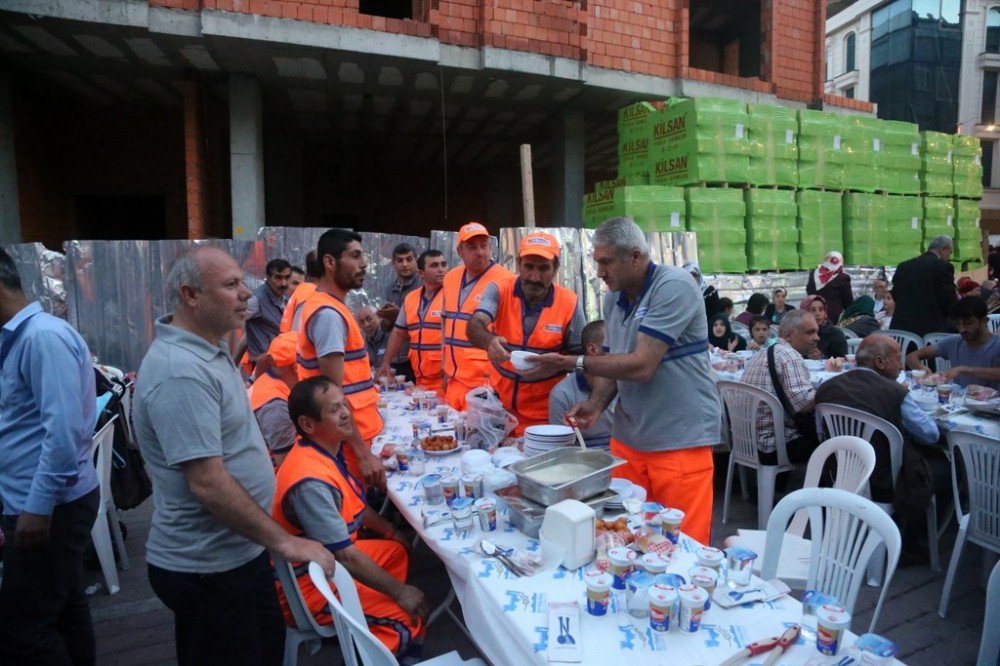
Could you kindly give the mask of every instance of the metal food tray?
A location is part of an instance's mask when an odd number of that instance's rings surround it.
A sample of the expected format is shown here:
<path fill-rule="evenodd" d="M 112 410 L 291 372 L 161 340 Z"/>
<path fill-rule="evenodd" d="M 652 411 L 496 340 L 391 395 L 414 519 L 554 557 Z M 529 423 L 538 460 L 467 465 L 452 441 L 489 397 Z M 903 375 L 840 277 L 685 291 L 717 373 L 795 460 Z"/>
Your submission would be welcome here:
<path fill-rule="evenodd" d="M 508 519 L 511 525 L 529 537 L 537 538 L 545 515 L 546 507 L 542 506 L 523 497 L 518 487 L 513 486 L 496 491 L 497 496 L 508 504 Z M 582 501 L 594 510 L 597 518 L 603 517 L 606 501 L 617 495 L 612 491 L 608 490 L 598 495 Z"/>
<path fill-rule="evenodd" d="M 574 447 L 565 447 L 552 450 L 511 464 L 506 468 L 516 476 L 521 494 L 526 498 L 546 507 L 567 499 L 584 500 L 608 490 L 611 480 L 611 470 L 626 462 L 604 451 L 596 450 L 586 450 Z M 574 480 L 557 485 L 548 485 L 530 477 L 528 473 L 556 465 L 569 463 L 583 464 L 593 470 Z"/>

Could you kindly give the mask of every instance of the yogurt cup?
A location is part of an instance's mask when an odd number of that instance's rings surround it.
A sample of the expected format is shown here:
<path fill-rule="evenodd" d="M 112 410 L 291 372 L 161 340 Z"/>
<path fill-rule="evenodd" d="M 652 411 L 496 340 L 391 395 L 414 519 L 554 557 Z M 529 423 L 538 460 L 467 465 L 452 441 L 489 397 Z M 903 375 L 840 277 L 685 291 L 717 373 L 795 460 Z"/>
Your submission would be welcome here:
<path fill-rule="evenodd" d="M 685 516 L 684 512 L 678 509 L 666 508 L 659 512 L 662 532 L 675 546 L 678 542 L 680 533 L 680 528 Z"/>
<path fill-rule="evenodd" d="M 410 475 L 415 476 L 423 475 L 425 471 L 425 460 L 422 450 L 414 449 L 409 452 L 408 470 Z"/>
<path fill-rule="evenodd" d="M 941 384 L 936 387 L 938 403 L 941 404 L 947 404 L 949 403 L 953 388 L 952 384 Z"/>
<path fill-rule="evenodd" d="M 479 474 L 463 474 L 461 478 L 463 493 L 466 498 L 478 499 L 483 496 L 483 475 Z"/>
<path fill-rule="evenodd" d="M 395 390 L 400 392 L 404 391 L 405 385 L 405 379 L 406 379 L 405 375 L 394 375 L 395 383 Z"/>
<path fill-rule="evenodd" d="M 819 652 L 826 655 L 835 656 L 838 652 L 844 631 L 850 627 L 851 616 L 843 607 L 831 604 L 820 606 L 817 612 L 817 628 L 816 645 Z"/>
<path fill-rule="evenodd" d="M 421 479 L 420 483 L 424 490 L 426 500 L 429 505 L 445 504 L 445 500 L 441 480 L 441 476 L 437 474 L 429 474 Z"/>
<path fill-rule="evenodd" d="M 640 558 L 640 564 L 647 573 L 654 575 L 662 574 L 665 572 L 667 565 L 667 560 L 662 557 L 659 553 L 647 553 Z"/>
<path fill-rule="evenodd" d="M 656 582 L 650 589 L 650 594 L 656 593 L 665 593 L 672 600 L 668 610 L 669 627 L 676 627 L 678 623 L 679 604 L 678 599 L 678 586 L 664 584 L 660 582 Z"/>
<path fill-rule="evenodd" d="M 450 507 L 458 497 L 459 499 L 459 482 L 456 476 L 452 474 L 446 474 L 440 477 L 440 481 L 442 488 L 444 500 Z"/>
<path fill-rule="evenodd" d="M 592 571 L 585 574 L 585 579 L 587 590 L 587 610 L 589 614 L 596 616 L 601 616 L 606 615 L 610 602 L 610 592 L 614 577 L 610 574 L 602 571 Z"/>
<path fill-rule="evenodd" d="M 708 600 L 708 596 L 704 589 L 692 584 L 682 586 L 678 589 L 679 607 L 679 614 L 678 623 L 681 631 L 689 633 L 696 633 L 700 626 L 705 606 Z"/>
<path fill-rule="evenodd" d="M 737 546 L 737 547 L 730 548 L 725 551 L 728 558 L 728 583 L 733 586 L 738 587 L 749 585 L 752 573 L 754 560 L 758 557 L 756 553 L 749 549 Z"/>
<path fill-rule="evenodd" d="M 482 498 L 474 501 L 474 506 L 478 514 L 481 531 L 490 532 L 496 531 L 497 527 L 497 518 L 496 503 L 493 499 L 487 498 Z"/>
<path fill-rule="evenodd" d="M 669 631 L 674 610 L 678 597 L 675 589 L 663 586 L 652 586 L 648 592 L 649 600 L 650 629 L 657 632 L 665 632 Z"/>
<path fill-rule="evenodd" d="M 706 611 L 711 608 L 711 597 L 718 583 L 719 576 L 718 571 L 709 567 L 702 566 L 692 567 L 689 573 L 691 583 L 705 590 L 708 596 L 704 609 Z"/>
<path fill-rule="evenodd" d="M 462 532 L 466 532 L 472 529 L 473 523 L 473 500 L 459 497 L 453 500 L 450 506 L 452 517 L 457 531 Z"/>
<path fill-rule="evenodd" d="M 632 570 L 634 563 L 637 558 L 636 552 L 626 547 L 615 547 L 608 550 L 607 554 L 609 561 L 609 571 L 613 576 L 613 587 L 618 590 L 626 590 L 626 578 Z"/>
<path fill-rule="evenodd" d="M 404 472 L 409 471 L 410 452 L 406 449 L 398 449 L 395 454 L 397 462 L 397 467 L 399 471 Z"/>
<path fill-rule="evenodd" d="M 720 549 L 712 547 L 702 547 L 695 551 L 695 554 L 698 559 L 698 565 L 708 567 L 718 571 L 721 567 L 725 559 L 725 553 Z"/>

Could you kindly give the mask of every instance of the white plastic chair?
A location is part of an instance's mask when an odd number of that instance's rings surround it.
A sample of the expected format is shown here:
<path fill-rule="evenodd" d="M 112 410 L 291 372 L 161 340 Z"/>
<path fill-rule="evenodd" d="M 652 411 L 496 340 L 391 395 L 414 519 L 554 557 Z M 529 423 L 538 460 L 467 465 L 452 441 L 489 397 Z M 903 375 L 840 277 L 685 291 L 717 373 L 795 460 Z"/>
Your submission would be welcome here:
<path fill-rule="evenodd" d="M 784 410 L 777 398 L 768 392 L 748 384 L 724 380 L 716 383 L 729 421 L 731 450 L 728 464 L 723 513 L 723 524 L 728 522 L 728 511 L 734 467 L 738 465 L 757 470 L 758 525 L 760 529 L 764 528 L 773 503 L 776 475 L 794 468 L 788 461 L 785 443 L 784 422 Z M 765 465 L 759 462 L 757 443 L 759 439 L 757 432 L 757 410 L 770 410 L 773 418 L 778 465 Z"/>
<path fill-rule="evenodd" d="M 822 443 L 809 458 L 803 488 L 818 487 L 822 472 L 828 458 L 835 454 L 837 463 L 837 474 L 833 487 L 848 492 L 858 494 L 866 490 L 869 479 L 875 465 L 875 452 L 869 443 L 857 437 L 841 436 L 832 438 Z M 795 515 L 786 532 L 788 538 L 784 544 L 780 559 L 777 577 L 795 589 L 802 588 L 807 581 L 811 541 L 803 537 L 808 517 L 806 510 L 800 510 Z M 765 549 L 766 531 L 740 529 L 737 534 L 725 540 L 725 547 L 741 546 L 746 547 L 760 555 L 754 564 L 755 573 L 760 573 Z"/>
<path fill-rule="evenodd" d="M 898 528 L 887 513 L 874 503 L 860 495 L 833 488 L 809 488 L 796 491 L 783 498 L 775 507 L 768 522 L 762 577 L 766 580 L 774 578 L 777 571 L 786 524 L 798 510 L 806 508 L 812 539 L 807 587 L 835 596 L 849 613 L 853 614 L 859 590 L 869 563 L 883 544 L 889 553 L 887 571 L 868 631 L 874 632 L 900 554 L 901 538 Z"/>
<path fill-rule="evenodd" d="M 844 333 L 846 339 L 849 341 L 853 339 L 860 339 L 860 337 L 852 330 L 846 327 L 841 326 L 837 326 L 838 329 Z"/>
<path fill-rule="evenodd" d="M 731 331 L 741 336 L 745 339 L 749 339 L 750 333 L 750 329 L 745 325 L 735 320 L 731 320 L 730 325 Z"/>
<path fill-rule="evenodd" d="M 296 628 L 286 627 L 286 634 L 283 663 L 284 666 L 295 666 L 298 661 L 299 646 L 304 642 L 309 646 L 310 654 L 314 655 L 322 648 L 322 639 L 336 637 L 337 633 L 335 626 L 319 624 L 309 610 L 304 599 L 291 563 L 272 553 L 275 572 L 280 583 L 290 610 L 296 624 Z"/>
<path fill-rule="evenodd" d="M 977 666 L 995 666 L 1000 660 L 1000 633 L 994 629 L 1000 625 L 1000 561 L 993 568 L 988 582 L 987 589 L 983 628 Z"/>
<path fill-rule="evenodd" d="M 399 665 L 394 656 L 368 629 L 355 584 L 350 574 L 344 566 L 337 565 L 334 574 L 334 581 L 340 596 L 340 601 L 334 594 L 325 573 L 317 563 L 311 562 L 309 566 L 309 574 L 314 584 L 327 600 L 336 625 L 345 666 L 395 666 Z M 483 660 L 476 658 L 464 661 L 456 650 L 419 663 L 435 666 L 487 666 Z"/>
<path fill-rule="evenodd" d="M 904 368 L 906 367 L 906 356 L 908 352 L 908 348 L 913 345 L 915 349 L 921 349 L 924 345 L 923 339 L 919 336 L 913 333 L 906 331 L 894 329 L 874 330 L 871 335 L 885 335 L 890 337 L 899 343 L 901 350 L 901 361 Z"/>
<path fill-rule="evenodd" d="M 91 531 L 92 539 L 100 564 L 109 595 L 116 594 L 120 589 L 114 552 L 116 546 L 123 569 L 128 569 L 129 564 L 116 510 L 113 503 L 110 486 L 111 463 L 116 416 L 110 419 L 94 436 L 91 454 L 94 459 L 99 482 L 100 496 L 97 516 Z M 116 545 L 112 545 L 112 534 Z"/>
<path fill-rule="evenodd" d="M 952 334 L 944 333 L 929 333 L 923 337 L 924 346 L 930 346 L 940 339 L 947 337 Z M 933 360 L 935 370 L 938 372 L 943 372 L 951 368 L 950 363 L 946 358 L 938 357 Z"/>
<path fill-rule="evenodd" d="M 988 327 L 991 333 L 996 333 L 998 328 L 1000 328 L 1000 314 L 988 314 Z"/>
<path fill-rule="evenodd" d="M 888 441 L 890 452 L 890 465 L 893 482 L 898 478 L 902 463 L 902 455 L 904 443 L 903 436 L 897 428 L 887 421 L 867 412 L 836 404 L 818 404 L 816 407 L 817 429 L 821 437 L 825 429 L 829 436 L 852 435 L 870 442 L 875 432 L 880 432 Z M 937 516 L 938 508 L 936 497 L 932 495 L 926 514 L 930 564 L 932 571 L 940 572 L 939 549 L 939 542 L 947 523 L 939 528 Z M 892 513 L 892 504 L 879 503 L 887 512 Z M 872 584 L 876 585 L 877 572 L 872 571 Z"/>
<path fill-rule="evenodd" d="M 847 353 L 850 355 L 856 355 L 858 349 L 863 339 L 858 337 L 852 338 L 847 338 L 846 342 L 847 346 Z"/>
<path fill-rule="evenodd" d="M 955 575 L 966 540 L 995 552 L 1000 552 L 1000 444 L 994 439 L 975 433 L 960 431 L 950 431 L 947 436 L 952 455 L 952 480 L 955 508 L 959 529 L 946 576 L 938 613 L 942 618 L 946 617 L 947 610 Z M 967 513 L 962 513 L 958 484 L 957 467 L 959 456 L 965 465 L 969 496 Z"/>

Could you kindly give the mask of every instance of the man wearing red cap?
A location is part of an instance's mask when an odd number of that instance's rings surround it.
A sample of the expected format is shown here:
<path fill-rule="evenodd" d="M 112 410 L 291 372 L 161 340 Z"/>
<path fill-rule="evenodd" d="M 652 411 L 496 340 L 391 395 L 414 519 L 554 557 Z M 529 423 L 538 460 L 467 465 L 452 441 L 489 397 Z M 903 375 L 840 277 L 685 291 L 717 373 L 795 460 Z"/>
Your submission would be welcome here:
<path fill-rule="evenodd" d="M 527 426 L 548 423 L 548 395 L 565 374 L 545 367 L 519 373 L 511 363 L 511 350 L 523 350 L 537 353 L 558 352 L 569 353 L 572 348 L 579 348 L 581 332 L 586 322 L 576 294 L 554 283 L 559 264 L 559 244 L 555 237 L 539 230 L 524 237 L 519 246 L 517 279 L 487 286 L 468 326 L 468 338 L 476 347 L 486 350 L 491 364 L 489 368 L 492 386 L 497 390 L 506 409 L 519 420 L 515 435 L 520 436 Z M 487 330 L 492 323 L 494 331 Z"/>
<path fill-rule="evenodd" d="M 449 271 L 444 280 L 442 292 L 444 334 L 442 341 L 442 350 L 444 365 L 443 377 L 446 401 L 455 409 L 464 410 L 466 406 L 466 394 L 483 383 L 484 375 L 488 373 L 489 361 L 486 351 L 472 345 L 467 336 L 466 328 L 481 300 L 487 285 L 513 280 L 513 276 L 509 271 L 493 261 L 488 229 L 478 222 L 470 222 L 459 229 L 457 241 L 457 252 L 464 264 Z"/>

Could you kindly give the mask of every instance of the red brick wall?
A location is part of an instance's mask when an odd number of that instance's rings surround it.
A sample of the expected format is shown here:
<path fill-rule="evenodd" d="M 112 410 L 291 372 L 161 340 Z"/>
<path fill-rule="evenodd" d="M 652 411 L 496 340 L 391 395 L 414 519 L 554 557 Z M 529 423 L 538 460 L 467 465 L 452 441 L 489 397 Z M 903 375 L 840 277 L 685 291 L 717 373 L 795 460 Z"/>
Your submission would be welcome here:
<path fill-rule="evenodd" d="M 764 0 L 770 6 L 762 14 L 762 24 L 770 25 L 773 32 L 765 41 L 771 46 L 771 51 L 778 50 L 776 57 L 770 57 L 764 70 L 769 72 L 768 78 L 774 84 L 775 92 L 780 98 L 804 102 L 813 102 L 822 95 L 824 60 L 824 18 L 826 11 L 826 0 Z"/>
<path fill-rule="evenodd" d="M 675 77 L 679 75 L 679 52 L 686 41 L 681 34 L 681 10 L 687 6 L 685 0 L 590 0 L 586 2 L 587 14 L 587 32 L 585 45 L 588 65 L 664 77 Z"/>
<path fill-rule="evenodd" d="M 484 45 L 582 60 L 585 55 L 582 45 L 587 33 L 587 10 L 579 0 L 493 0 L 482 3 L 482 32 Z M 453 1 L 440 3 L 446 5 L 458 4 L 459 8 L 465 8 L 465 2 Z M 474 21 L 463 20 L 463 26 L 474 25 Z"/>
<path fill-rule="evenodd" d="M 827 94 L 823 94 L 822 99 L 824 105 L 830 105 L 839 107 L 869 113 L 873 113 L 875 106 L 871 103 L 866 101 L 854 99 L 836 95 Z"/>

